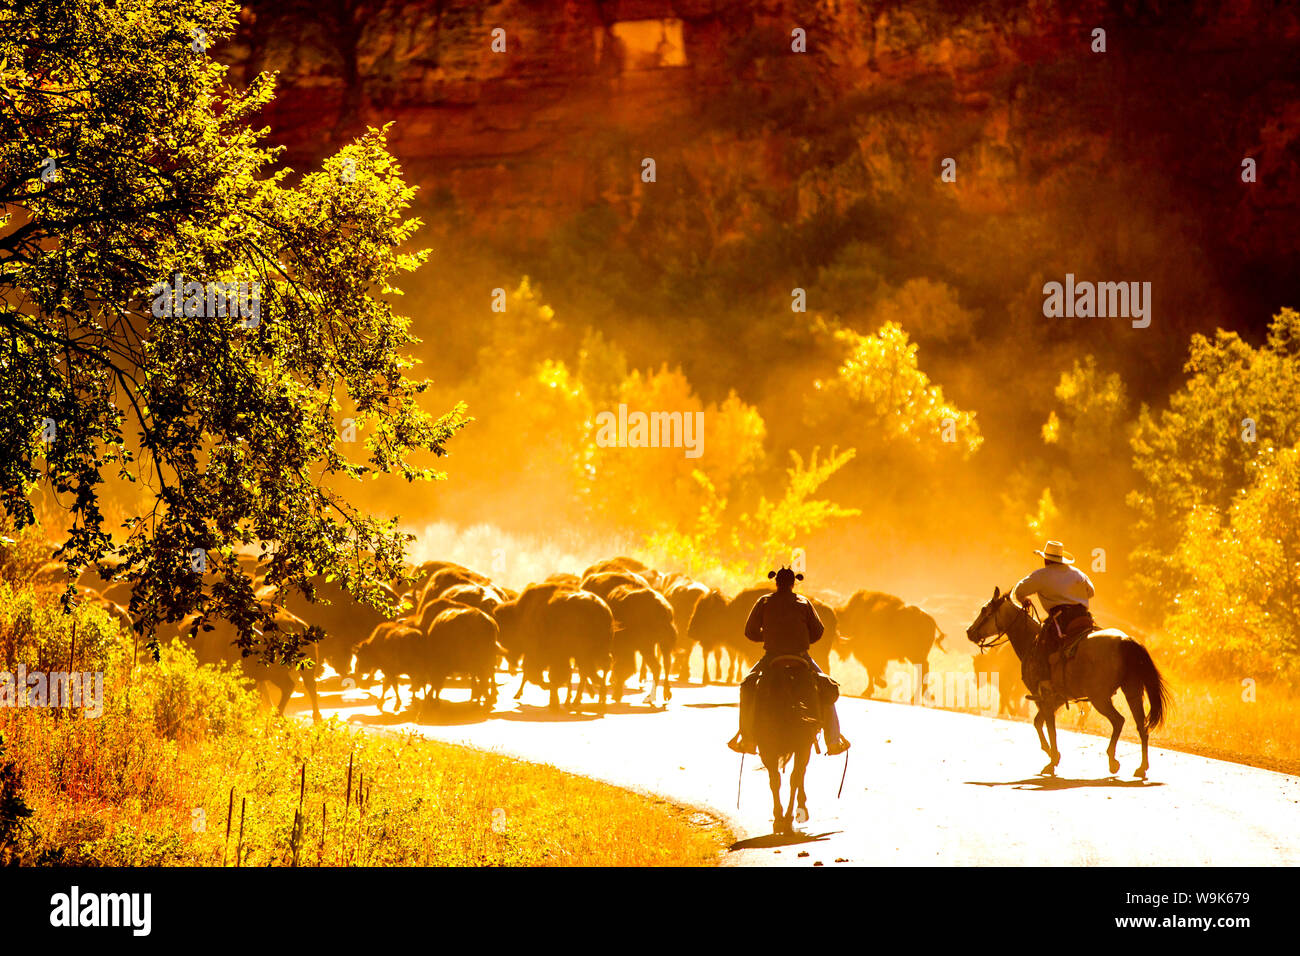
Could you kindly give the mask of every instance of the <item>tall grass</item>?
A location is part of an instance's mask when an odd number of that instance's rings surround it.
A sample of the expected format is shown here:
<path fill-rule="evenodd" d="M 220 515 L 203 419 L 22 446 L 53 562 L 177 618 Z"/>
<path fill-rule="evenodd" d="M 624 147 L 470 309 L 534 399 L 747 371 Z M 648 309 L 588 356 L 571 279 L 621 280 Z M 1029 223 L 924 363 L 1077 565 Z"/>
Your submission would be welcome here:
<path fill-rule="evenodd" d="M 258 713 L 256 695 L 236 668 L 199 667 L 190 648 L 178 642 L 162 649 L 161 661 L 131 665 L 131 641 L 99 610 L 86 607 L 67 617 L 31 591 L 0 586 L 0 649 L 7 666 L 23 660 L 30 668 L 65 669 L 75 623 L 79 647 L 77 669 L 105 671 L 103 714 L 90 720 L 74 710 L 28 707 L 0 707 L 0 771 L 15 781 L 30 816 L 12 817 L 0 858 L 34 865 L 324 865 L 705 865 L 715 863 L 731 837 L 720 824 L 702 825 L 698 814 L 551 768 L 417 738 L 382 737 L 359 733 L 336 720 L 309 726 Z"/>

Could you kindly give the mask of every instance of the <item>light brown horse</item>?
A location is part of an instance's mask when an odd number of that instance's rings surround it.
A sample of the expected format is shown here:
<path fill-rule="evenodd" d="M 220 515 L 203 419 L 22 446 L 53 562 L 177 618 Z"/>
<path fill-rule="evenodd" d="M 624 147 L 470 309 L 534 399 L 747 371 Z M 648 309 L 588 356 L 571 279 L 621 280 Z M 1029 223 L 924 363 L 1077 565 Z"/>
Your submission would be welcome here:
<path fill-rule="evenodd" d="M 782 654 L 767 662 L 755 688 L 755 737 L 760 758 L 768 773 L 773 802 L 773 832 L 779 834 L 792 832 L 794 822 L 802 823 L 808 820 L 804 783 L 813 745 L 820 725 L 817 687 L 811 666 L 800 656 Z M 783 807 L 781 796 L 782 772 L 792 758 L 789 807 Z"/>
<path fill-rule="evenodd" d="M 1168 688 L 1145 647 L 1115 628 L 1095 631 L 1080 641 L 1074 655 L 1062 668 L 1060 681 L 1056 680 L 1057 670 L 1053 668 L 1052 683 L 1060 695 L 1040 702 L 1033 722 L 1043 749 L 1051 759 L 1041 772 L 1053 775 L 1060 758 L 1056 740 L 1055 713 L 1067 701 L 1086 700 L 1112 723 L 1112 733 L 1107 753 L 1112 775 L 1121 769 L 1114 752 L 1125 721 L 1111 699 L 1117 690 L 1122 689 L 1140 736 L 1142 759 L 1133 776 L 1145 778 L 1148 768 L 1148 729 L 1160 727 L 1170 702 Z M 967 631 L 968 639 L 982 648 L 997 646 L 1004 635 L 1020 659 L 1026 686 L 1032 686 L 1025 671 L 1041 627 L 1028 614 L 997 587 Z M 1150 705 L 1149 715 L 1143 712 L 1143 692 Z M 1044 722 L 1049 733 L 1044 737 Z"/>

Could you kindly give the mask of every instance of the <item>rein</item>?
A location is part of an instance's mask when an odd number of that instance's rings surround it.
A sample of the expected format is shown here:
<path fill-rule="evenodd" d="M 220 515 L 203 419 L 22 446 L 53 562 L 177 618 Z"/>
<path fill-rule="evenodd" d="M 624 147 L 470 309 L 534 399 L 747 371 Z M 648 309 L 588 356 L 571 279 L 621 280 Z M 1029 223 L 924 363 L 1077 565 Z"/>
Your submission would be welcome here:
<path fill-rule="evenodd" d="M 1011 641 L 1008 630 L 999 630 L 992 638 L 987 640 L 982 639 L 976 644 L 981 652 L 1001 646 Z M 997 618 L 997 612 L 1002 604 L 1011 598 L 1011 593 L 1007 592 L 999 599 L 997 604 L 989 609 L 996 624 Z M 1031 602 L 1028 606 L 1027 613 L 1033 620 L 1041 625 L 1041 621 L 1034 606 Z"/>

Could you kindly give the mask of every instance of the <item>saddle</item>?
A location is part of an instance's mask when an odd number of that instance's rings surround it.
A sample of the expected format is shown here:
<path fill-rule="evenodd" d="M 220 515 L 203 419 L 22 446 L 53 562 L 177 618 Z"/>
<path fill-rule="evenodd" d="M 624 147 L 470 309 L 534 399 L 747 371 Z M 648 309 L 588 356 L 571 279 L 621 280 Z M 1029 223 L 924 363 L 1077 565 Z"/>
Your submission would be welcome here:
<path fill-rule="evenodd" d="M 1080 604 L 1056 609 L 1050 614 L 1039 638 L 1046 652 L 1047 676 L 1055 688 L 1068 694 L 1068 663 L 1073 660 L 1082 641 L 1090 634 L 1099 629 L 1089 611 Z"/>
<path fill-rule="evenodd" d="M 819 688 L 812 669 L 802 657 L 795 655 L 780 655 L 771 659 L 759 677 L 755 691 L 756 713 L 760 721 L 770 726 L 788 722 L 796 724 L 820 725 Z"/>
<path fill-rule="evenodd" d="M 1089 634 L 1099 629 L 1088 608 L 1077 605 L 1053 611 L 1044 627 L 1044 638 L 1048 643 L 1049 650 L 1063 655 L 1064 659 L 1072 659 L 1080 641 Z"/>

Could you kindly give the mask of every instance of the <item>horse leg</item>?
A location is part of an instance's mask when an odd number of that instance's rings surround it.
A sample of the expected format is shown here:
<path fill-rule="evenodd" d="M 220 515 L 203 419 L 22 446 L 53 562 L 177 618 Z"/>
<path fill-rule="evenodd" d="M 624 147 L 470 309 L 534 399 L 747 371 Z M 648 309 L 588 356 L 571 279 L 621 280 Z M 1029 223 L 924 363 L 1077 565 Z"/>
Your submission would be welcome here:
<path fill-rule="evenodd" d="M 1111 699 L 1098 697 L 1093 700 L 1093 705 L 1097 711 L 1110 721 L 1112 728 L 1112 732 L 1107 752 L 1110 773 L 1114 774 L 1119 771 L 1120 765 L 1115 755 L 1116 746 L 1124 724 L 1124 718 L 1114 705 Z"/>
<path fill-rule="evenodd" d="M 1055 767 L 1059 760 L 1059 754 L 1056 749 L 1055 742 L 1055 735 L 1054 712 L 1040 707 L 1034 718 L 1034 726 L 1039 738 L 1041 749 L 1052 759 L 1039 773 L 1050 774 L 1054 773 Z M 1051 736 L 1050 744 L 1044 732 L 1044 724 L 1048 724 Z"/>
<path fill-rule="evenodd" d="M 1141 744 L 1141 763 L 1134 773 L 1135 777 L 1144 778 L 1149 768 L 1148 759 L 1148 730 L 1143 701 L 1143 685 L 1138 681 L 1132 680 L 1123 686 L 1124 695 L 1136 724 Z"/>
<path fill-rule="evenodd" d="M 1050 748 L 1049 754 L 1051 758 L 1051 763 L 1045 768 L 1044 773 L 1055 774 L 1055 767 L 1060 763 L 1060 754 L 1057 745 L 1055 716 L 1056 712 L 1056 708 L 1052 708 L 1048 713 L 1046 719 L 1046 724 Z"/>
<path fill-rule="evenodd" d="M 791 798 L 793 806 L 796 795 L 798 804 L 795 819 L 797 823 L 806 823 L 809 818 L 806 803 L 805 776 L 811 753 L 810 749 L 806 749 L 796 756 L 791 778 Z"/>
<path fill-rule="evenodd" d="M 773 802 L 773 833 L 780 833 L 788 832 L 781 799 L 781 775 L 774 757 L 771 765 L 764 761 L 769 775 L 769 781 Z"/>
<path fill-rule="evenodd" d="M 1034 717 L 1033 724 L 1040 742 L 1040 747 L 1044 752 L 1050 756 L 1051 752 L 1046 739 L 1044 731 L 1044 726 L 1046 719 L 1046 712 L 1041 708 L 1037 710 Z"/>

